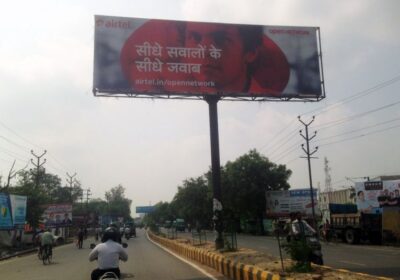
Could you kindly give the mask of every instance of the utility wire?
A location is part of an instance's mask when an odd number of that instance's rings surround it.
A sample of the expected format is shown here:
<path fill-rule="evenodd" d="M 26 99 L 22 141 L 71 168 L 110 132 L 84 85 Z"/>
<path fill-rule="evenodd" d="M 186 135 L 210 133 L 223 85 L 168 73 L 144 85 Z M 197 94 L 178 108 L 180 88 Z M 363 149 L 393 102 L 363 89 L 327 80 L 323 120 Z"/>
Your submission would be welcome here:
<path fill-rule="evenodd" d="M 273 143 L 275 143 L 278 138 L 279 140 L 278 136 L 284 132 L 286 130 L 294 123 L 295 123 L 296 120 L 294 118 L 290 123 L 281 130 L 274 136 L 272 141 L 267 143 L 260 148 L 260 150 L 262 150 Z M 289 134 L 291 134 L 290 132 Z M 286 138 L 285 136 L 284 138 Z"/>
<path fill-rule="evenodd" d="M 359 135 L 351 137 L 336 141 L 326 143 L 318 145 L 321 147 L 343 142 L 348 141 L 359 138 L 369 135 L 380 133 L 385 131 L 400 127 L 400 125 L 396 125 L 396 126 L 389 127 L 384 129 L 373 131 L 369 133 Z"/>
<path fill-rule="evenodd" d="M 367 129 L 383 125 L 399 120 L 400 120 L 400 116 L 399 118 L 397 118 L 382 122 L 376 124 L 353 130 L 349 131 L 339 134 L 328 137 L 322 138 L 320 138 L 316 141 L 318 142 L 326 140 L 337 137 L 345 135 L 350 134 L 361 131 Z"/>
<path fill-rule="evenodd" d="M 299 116 L 306 115 L 320 111 L 320 114 L 324 113 L 339 106 L 350 102 L 360 98 L 376 92 L 380 89 L 391 85 L 395 83 L 400 81 L 400 74 L 388 80 L 378 84 L 355 94 L 342 99 L 337 102 L 327 106 L 323 106 L 304 113 Z M 292 122 L 283 129 L 278 132 L 273 138 L 274 140 L 262 146 L 260 149 L 261 150 L 268 147 L 269 150 L 273 148 L 275 145 L 281 141 L 277 141 L 279 135 L 280 135 L 290 127 L 295 121 L 294 119 Z M 282 140 L 286 138 L 290 135 L 294 133 L 294 131 L 291 132 L 284 137 L 279 140 Z M 341 122 L 333 125 L 337 125 L 346 122 L 342 120 Z M 322 126 L 327 124 L 321 124 Z M 345 120 L 348 121 L 350 120 Z M 324 129 L 326 128 L 321 128 Z"/>
<path fill-rule="evenodd" d="M 377 92 L 380 89 L 391 85 L 395 83 L 400 81 L 400 75 L 398 75 L 388 80 L 380 83 L 372 87 L 362 91 L 355 94 L 342 99 L 337 102 L 327 106 L 321 107 L 318 108 L 307 112 L 302 114 L 301 116 L 303 115 L 307 115 L 318 112 L 318 114 L 322 114 L 332 109 L 360 98 L 367 95 Z"/>
<path fill-rule="evenodd" d="M 392 107 L 400 104 L 400 100 L 393 103 L 382 106 L 371 110 L 350 116 L 342 118 L 337 120 L 331 121 L 317 125 L 314 127 L 320 130 L 322 129 L 326 129 L 343 123 L 349 121 L 351 121 L 357 118 L 362 117 L 366 115 Z"/>
<path fill-rule="evenodd" d="M 295 144 L 291 146 L 287 149 L 278 155 L 277 159 L 275 160 L 276 162 L 284 158 L 295 150 L 299 148 L 302 141 L 301 138 L 300 140 L 295 143 Z"/>
<path fill-rule="evenodd" d="M 274 148 L 273 150 L 269 155 L 270 157 L 275 153 L 281 149 L 285 144 L 291 141 L 297 139 L 292 136 L 295 136 L 298 132 L 298 130 L 296 130 L 294 131 L 288 136 L 287 135 L 287 140 L 279 145 L 279 146 Z"/>

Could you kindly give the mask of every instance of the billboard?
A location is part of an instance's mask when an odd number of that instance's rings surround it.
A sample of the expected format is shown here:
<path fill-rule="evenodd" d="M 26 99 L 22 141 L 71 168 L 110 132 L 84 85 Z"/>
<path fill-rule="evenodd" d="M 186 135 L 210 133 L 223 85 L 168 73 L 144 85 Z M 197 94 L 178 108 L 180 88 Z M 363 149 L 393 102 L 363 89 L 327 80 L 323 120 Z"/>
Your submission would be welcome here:
<path fill-rule="evenodd" d="M 12 211 L 12 216 L 13 224 L 16 225 L 23 225 L 25 224 L 26 214 L 27 202 L 27 198 L 26 196 L 14 195 L 9 195 L 10 199 L 10 203 Z"/>
<path fill-rule="evenodd" d="M 312 206 L 310 193 L 311 193 L 309 188 L 305 189 L 286 190 L 278 191 L 266 191 L 266 211 L 267 217 L 284 217 L 289 216 L 289 213 L 295 212 L 299 212 L 307 216 L 312 216 Z M 318 203 L 317 198 L 317 190 L 314 190 L 314 207 L 315 213 L 319 215 Z"/>
<path fill-rule="evenodd" d="M 136 213 L 141 213 L 145 214 L 150 213 L 154 211 L 154 206 L 137 206 L 136 209 Z"/>
<path fill-rule="evenodd" d="M 72 204 L 50 204 L 52 205 L 47 205 L 45 210 L 42 216 L 43 223 L 44 223 L 46 227 L 51 227 L 68 226 L 72 225 Z"/>
<path fill-rule="evenodd" d="M 11 229 L 13 226 L 12 218 L 10 201 L 9 196 L 8 194 L 0 193 L 0 229 Z"/>
<path fill-rule="evenodd" d="M 96 15 L 95 20 L 94 65 L 93 92 L 98 96 L 112 96 L 121 95 L 157 97 L 162 96 L 184 97 L 214 95 L 229 97 L 263 97 L 287 99 L 295 98 L 319 100 L 325 96 L 324 92 L 320 46 L 319 27 L 297 27 L 246 25 L 163 20 L 100 16 Z"/>
<path fill-rule="evenodd" d="M 391 181 L 377 181 L 357 182 L 355 185 L 356 197 L 356 201 L 357 207 L 359 212 L 368 213 L 382 213 L 382 206 L 400 206 L 400 180 L 393 180 Z"/>

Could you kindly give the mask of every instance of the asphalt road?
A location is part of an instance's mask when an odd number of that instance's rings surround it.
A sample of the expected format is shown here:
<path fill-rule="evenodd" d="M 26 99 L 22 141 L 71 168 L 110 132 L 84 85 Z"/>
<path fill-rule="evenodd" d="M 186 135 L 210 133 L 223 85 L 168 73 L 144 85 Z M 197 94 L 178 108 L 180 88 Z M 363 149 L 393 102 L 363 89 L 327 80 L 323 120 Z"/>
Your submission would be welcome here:
<path fill-rule="evenodd" d="M 0 279 L 25 280 L 82 280 L 90 279 L 90 273 L 96 267 L 96 263 L 89 263 L 88 258 L 90 241 L 85 241 L 83 249 L 79 250 L 73 244 L 60 247 L 54 249 L 53 256 L 54 256 L 52 264 L 44 266 L 35 254 L 7 260 L 0 262 Z M 127 248 L 129 259 L 126 263 L 121 263 L 120 268 L 122 273 L 123 279 L 149 280 L 154 279 L 177 280 L 210 280 L 204 274 L 166 252 L 150 242 L 146 237 L 144 230 L 137 230 L 138 236 L 129 240 Z"/>
<path fill-rule="evenodd" d="M 322 242 L 322 247 L 324 262 L 327 266 L 380 276 L 390 277 L 395 279 L 400 280 L 400 247 L 361 245 L 350 245 L 343 243 L 326 243 Z M 269 254 L 274 256 L 279 257 L 279 248 L 276 238 L 265 236 L 255 236 L 239 234 L 237 236 L 238 247 L 243 247 L 252 249 Z M 212 242 L 215 237 L 214 233 L 207 233 L 207 239 Z M 190 233 L 178 233 L 178 236 L 192 237 Z"/>

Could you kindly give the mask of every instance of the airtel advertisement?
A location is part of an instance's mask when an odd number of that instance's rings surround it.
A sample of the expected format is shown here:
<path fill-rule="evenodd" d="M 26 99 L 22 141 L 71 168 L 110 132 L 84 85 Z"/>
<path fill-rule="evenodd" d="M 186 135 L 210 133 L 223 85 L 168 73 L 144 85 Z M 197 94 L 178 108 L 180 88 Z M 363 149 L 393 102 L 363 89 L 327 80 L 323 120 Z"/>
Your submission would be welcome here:
<path fill-rule="evenodd" d="M 325 97 L 323 84 L 319 37 L 319 27 L 288 27 L 192 22 L 100 16 L 95 16 L 94 69 L 93 91 L 96 96 L 114 96 L 122 94 L 132 96 L 194 96 L 217 95 L 224 97 L 256 97 L 312 99 L 320 99 Z"/>

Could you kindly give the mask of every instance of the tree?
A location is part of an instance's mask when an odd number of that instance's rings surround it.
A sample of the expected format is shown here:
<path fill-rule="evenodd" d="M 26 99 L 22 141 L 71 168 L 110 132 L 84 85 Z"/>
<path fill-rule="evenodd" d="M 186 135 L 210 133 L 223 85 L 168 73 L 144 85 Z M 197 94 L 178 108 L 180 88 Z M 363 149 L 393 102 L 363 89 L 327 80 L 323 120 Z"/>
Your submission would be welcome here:
<path fill-rule="evenodd" d="M 184 181 L 182 186 L 179 186 L 177 192 L 172 200 L 171 205 L 173 211 L 177 216 L 177 218 L 183 218 L 187 222 L 193 225 L 199 223 L 203 226 L 208 227 L 211 221 L 212 217 L 212 194 L 208 186 L 205 176 L 201 176 L 196 178 L 190 178 Z"/>
<path fill-rule="evenodd" d="M 163 224 L 167 221 L 171 221 L 175 219 L 176 215 L 173 211 L 173 210 L 170 203 L 161 201 L 154 205 L 154 211 L 150 213 L 148 213 L 145 217 L 145 222 L 149 224 Z"/>
<path fill-rule="evenodd" d="M 130 216 L 131 212 L 130 208 L 132 201 L 129 199 L 125 197 L 125 188 L 120 184 L 115 187 L 111 189 L 105 193 L 105 197 L 108 204 L 108 213 L 112 216 L 118 217 L 122 217 L 125 219 L 130 219 L 131 217 Z"/>
<path fill-rule="evenodd" d="M 40 169 L 38 173 L 36 173 L 36 170 L 24 171 L 20 171 L 18 174 L 18 180 L 14 187 L 10 188 L 10 193 L 22 195 L 27 196 L 27 214 L 26 219 L 29 224 L 34 227 L 37 227 L 44 211 L 45 210 L 43 206 L 53 201 L 52 195 L 57 188 L 61 188 L 61 180 L 58 176 L 50 174 L 45 173 L 44 169 Z"/>
<path fill-rule="evenodd" d="M 222 198 L 225 214 L 230 216 L 229 218 L 237 223 L 238 219 L 255 219 L 258 223 L 262 234 L 263 228 L 262 222 L 266 206 L 266 199 L 265 192 L 271 190 L 286 190 L 291 187 L 287 182 L 292 172 L 283 165 L 276 165 L 255 150 L 249 150 L 251 151 L 232 162 L 227 162 L 225 166 L 221 171 Z"/>

